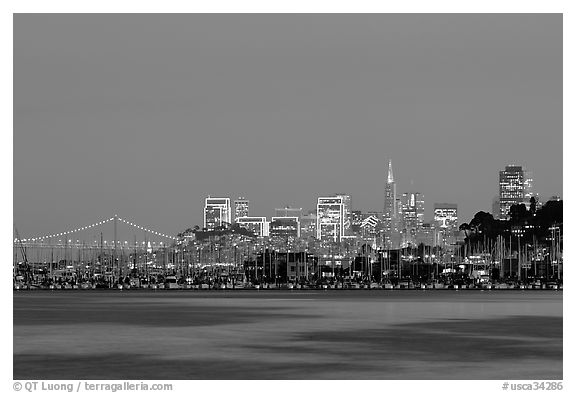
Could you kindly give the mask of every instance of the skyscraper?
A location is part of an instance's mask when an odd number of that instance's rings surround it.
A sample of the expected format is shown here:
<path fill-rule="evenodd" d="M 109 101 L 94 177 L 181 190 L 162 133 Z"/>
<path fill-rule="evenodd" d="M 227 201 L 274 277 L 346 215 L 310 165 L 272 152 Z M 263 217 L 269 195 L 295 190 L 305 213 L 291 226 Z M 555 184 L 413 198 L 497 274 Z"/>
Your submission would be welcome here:
<path fill-rule="evenodd" d="M 529 207 L 531 197 L 536 197 L 536 195 L 533 190 L 533 175 L 531 171 L 526 171 L 525 169 L 524 174 L 524 202 L 528 208 Z"/>
<path fill-rule="evenodd" d="M 405 235 L 405 239 L 409 241 L 414 238 L 414 235 L 421 229 L 424 222 L 424 198 L 423 194 L 416 192 L 411 192 L 402 194 L 402 229 Z"/>
<path fill-rule="evenodd" d="M 239 197 L 238 199 L 234 201 L 234 214 L 235 212 L 234 219 L 236 223 L 240 217 L 248 217 L 249 215 L 249 200 L 248 200 L 243 197 Z"/>
<path fill-rule="evenodd" d="M 317 216 L 316 235 L 317 239 L 331 239 L 338 242 L 344 234 L 344 212 L 345 208 L 343 197 L 334 196 L 332 197 L 319 197 L 317 203 Z"/>
<path fill-rule="evenodd" d="M 397 219 L 398 215 L 396 199 L 396 183 L 395 183 L 392 169 L 391 160 L 389 160 L 387 181 L 386 182 L 385 188 L 384 209 L 383 213 L 384 231 L 389 237 L 395 226 L 395 222 Z"/>
<path fill-rule="evenodd" d="M 213 230 L 217 227 L 222 225 L 225 223 L 231 224 L 231 213 L 230 198 L 213 198 L 209 196 L 205 199 L 204 216 L 204 228 L 207 228 L 209 230 Z"/>
<path fill-rule="evenodd" d="M 346 194 L 338 193 L 334 195 L 342 198 L 344 204 L 343 223 L 343 234 L 347 236 L 351 234 L 351 221 L 352 223 L 351 214 L 352 209 L 351 202 L 351 196 Z"/>
<path fill-rule="evenodd" d="M 500 219 L 507 219 L 509 210 L 512 205 L 524 203 L 525 201 L 525 176 L 522 166 L 513 165 L 505 166 L 505 170 L 499 172 L 499 181 Z M 531 189 L 531 179 L 529 183 Z"/>
<path fill-rule="evenodd" d="M 434 203 L 434 220 L 436 227 L 447 234 L 450 234 L 455 231 L 458 227 L 458 221 L 457 204 L 449 203 Z"/>

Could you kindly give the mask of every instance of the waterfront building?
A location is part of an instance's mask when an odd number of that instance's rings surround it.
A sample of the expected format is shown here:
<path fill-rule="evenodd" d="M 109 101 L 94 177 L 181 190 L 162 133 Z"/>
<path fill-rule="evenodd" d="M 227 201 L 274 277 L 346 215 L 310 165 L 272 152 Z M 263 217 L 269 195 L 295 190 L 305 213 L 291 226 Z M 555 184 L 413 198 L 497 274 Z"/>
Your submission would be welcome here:
<path fill-rule="evenodd" d="M 214 198 L 209 196 L 205 199 L 204 216 L 204 228 L 209 230 L 213 230 L 218 227 L 227 224 L 231 224 L 231 213 L 230 198 Z"/>
<path fill-rule="evenodd" d="M 276 239 L 293 237 L 292 238 L 300 237 L 300 221 L 299 217 L 286 217 L 272 217 L 269 226 L 269 236 Z"/>
<path fill-rule="evenodd" d="M 340 241 L 340 240 L 344 234 L 344 201 L 342 197 L 334 196 L 329 197 L 319 197 L 317 201 L 317 214 L 316 237 L 320 240 L 327 240 Z"/>
<path fill-rule="evenodd" d="M 249 215 L 249 200 L 248 200 L 243 197 L 239 197 L 238 199 L 234 201 L 234 217 L 236 223 L 240 217 L 248 217 Z"/>
<path fill-rule="evenodd" d="M 499 172 L 499 185 L 500 215 L 500 219 L 509 219 L 508 214 L 511 206 L 517 204 L 525 203 L 525 175 L 522 166 L 514 165 L 507 165 L 504 170 Z M 531 179 L 529 183 L 531 184 Z"/>
<path fill-rule="evenodd" d="M 248 217 L 239 217 L 236 221 L 240 226 L 245 228 L 253 233 L 259 237 L 268 236 L 269 230 L 268 224 L 266 217 L 252 217 L 246 216 Z"/>
<path fill-rule="evenodd" d="M 254 280 L 259 266 L 263 271 L 264 276 L 272 278 L 279 283 L 284 283 L 289 281 L 295 282 L 297 278 L 311 277 L 320 267 L 318 263 L 318 257 L 303 250 L 299 251 L 273 250 L 268 249 L 264 252 L 257 253 L 256 260 L 245 260 L 244 268 L 251 280 Z"/>

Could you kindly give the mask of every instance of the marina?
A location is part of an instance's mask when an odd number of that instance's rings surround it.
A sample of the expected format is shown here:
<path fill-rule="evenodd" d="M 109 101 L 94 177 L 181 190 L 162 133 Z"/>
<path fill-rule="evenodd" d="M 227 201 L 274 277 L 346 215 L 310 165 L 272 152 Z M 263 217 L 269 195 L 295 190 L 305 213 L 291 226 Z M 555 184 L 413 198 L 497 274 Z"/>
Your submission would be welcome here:
<path fill-rule="evenodd" d="M 483 239 L 470 240 L 445 248 L 423 244 L 409 244 L 393 249 L 363 236 L 337 241 L 299 238 L 290 236 L 277 238 L 255 237 L 240 231 L 241 227 L 233 225 L 230 229 L 214 231 L 191 231 L 187 235 L 179 234 L 168 243 L 141 242 L 104 241 L 101 233 L 99 243 L 73 242 L 66 237 L 54 243 L 45 239 L 15 239 L 13 255 L 14 290 L 33 289 L 238 289 L 529 289 L 563 289 L 563 242 L 559 227 L 552 227 L 551 237 L 538 241 L 534 232 L 532 242 L 519 243 L 521 238 L 507 240 L 501 235 L 497 235 L 494 241 Z M 116 222 L 125 221 L 115 216 L 101 223 L 113 222 L 116 233 Z"/>

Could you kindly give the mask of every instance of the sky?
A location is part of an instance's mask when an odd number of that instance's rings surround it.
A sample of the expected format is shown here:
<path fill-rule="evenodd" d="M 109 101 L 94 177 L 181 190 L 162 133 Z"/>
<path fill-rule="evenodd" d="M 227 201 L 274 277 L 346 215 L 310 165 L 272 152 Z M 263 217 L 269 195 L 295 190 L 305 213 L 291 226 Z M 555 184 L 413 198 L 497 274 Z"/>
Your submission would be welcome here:
<path fill-rule="evenodd" d="M 13 205 L 14 223 L 23 238 L 55 233 L 91 224 L 116 214 L 145 227 L 171 234 L 201 224 L 205 196 L 249 198 L 251 215 L 272 217 L 275 208 L 290 206 L 313 210 L 318 196 L 345 193 L 351 194 L 353 210 L 382 211 L 388 160 L 392 162 L 398 193 L 414 191 L 424 194 L 427 221 L 432 218 L 433 203 L 458 203 L 460 222 L 467 222 L 480 210 L 491 212 L 492 199 L 498 194 L 498 173 L 508 164 L 520 164 L 533 172 L 535 189 L 544 201 L 552 195 L 562 195 L 562 15 L 558 14 L 148 14 L 18 14 L 14 16 Z M 121 234 L 133 236 L 127 228 Z"/>

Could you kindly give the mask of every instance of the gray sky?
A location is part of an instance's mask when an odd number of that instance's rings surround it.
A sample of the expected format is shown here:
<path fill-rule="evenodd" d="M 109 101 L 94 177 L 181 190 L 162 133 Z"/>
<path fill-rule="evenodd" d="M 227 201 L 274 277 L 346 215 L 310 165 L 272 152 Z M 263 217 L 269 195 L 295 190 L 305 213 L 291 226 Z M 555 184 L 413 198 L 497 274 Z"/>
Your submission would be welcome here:
<path fill-rule="evenodd" d="M 354 210 L 382 210 L 388 159 L 392 159 L 398 193 L 415 190 L 425 195 L 426 219 L 430 219 L 434 202 L 458 203 L 460 222 L 467 221 L 479 210 L 491 211 L 491 201 L 498 191 L 498 171 L 515 162 L 533 171 L 535 191 L 545 198 L 562 193 L 562 16 L 558 14 L 400 15 L 396 14 L 284 15 L 219 14 L 159 15 L 45 15 L 21 14 L 14 17 L 14 222 L 24 237 L 64 231 L 118 214 L 139 224 L 172 234 L 195 225 L 201 226 L 204 196 L 248 197 L 252 215 L 273 215 L 274 208 L 289 205 L 313 210 L 318 195 L 350 193 Z"/>

